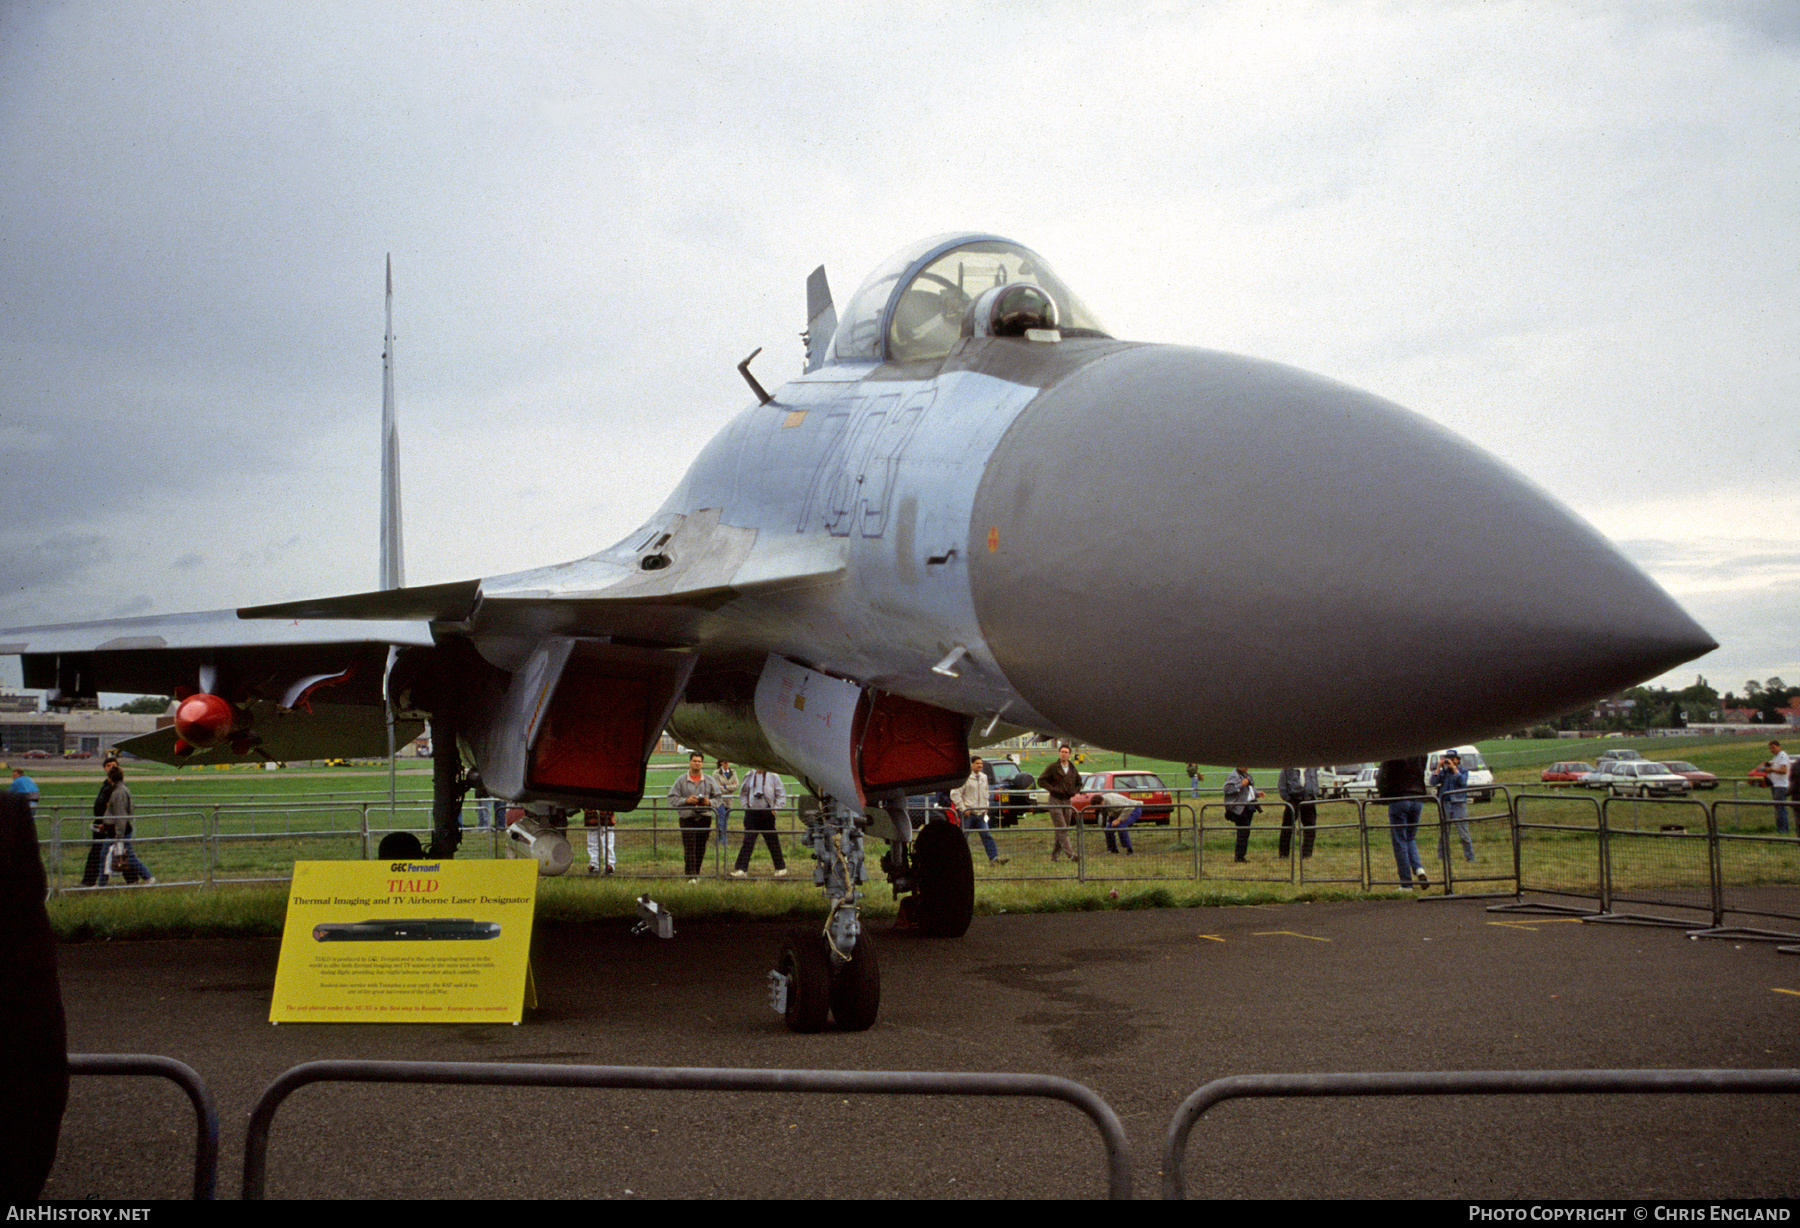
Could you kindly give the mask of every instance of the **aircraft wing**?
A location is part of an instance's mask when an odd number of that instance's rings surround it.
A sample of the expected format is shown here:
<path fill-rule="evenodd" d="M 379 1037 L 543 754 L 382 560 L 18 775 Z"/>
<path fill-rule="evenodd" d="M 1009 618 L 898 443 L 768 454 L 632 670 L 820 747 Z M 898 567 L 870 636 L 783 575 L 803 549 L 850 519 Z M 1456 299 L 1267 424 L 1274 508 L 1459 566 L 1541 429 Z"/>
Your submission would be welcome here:
<path fill-rule="evenodd" d="M 40 656 L 48 654 L 215 649 L 246 647 L 302 646 L 361 642 L 429 646 L 433 641 L 429 626 L 425 621 L 388 618 L 380 621 L 321 620 L 277 622 L 248 622 L 234 609 L 202 612 L 27 627 L 0 631 L 0 655 Z"/>
<path fill-rule="evenodd" d="M 106 691 L 222 696 L 215 729 L 202 725 L 206 737 L 163 731 L 121 744 L 135 754 L 175 764 L 377 756 L 387 753 L 386 682 L 393 650 L 432 649 L 460 639 L 504 672 L 481 684 L 466 670 L 485 668 L 452 651 L 461 671 L 453 702 L 469 719 L 494 726 L 512 740 L 555 687 L 573 642 L 583 644 L 575 673 L 593 673 L 598 656 L 609 655 L 608 669 L 653 679 L 659 698 L 643 716 L 659 729 L 692 663 L 686 656 L 655 663 L 630 654 L 697 644 L 704 621 L 738 598 L 834 582 L 844 571 L 838 552 L 777 549 L 753 552 L 756 531 L 719 525 L 715 513 L 676 518 L 653 568 L 596 558 L 515 575 L 226 610 L 0 630 L 0 654 L 22 656 L 25 686 L 83 698 Z M 439 680 L 444 657 L 415 658 L 394 698 L 403 708 L 395 742 L 407 742 L 421 730 L 408 682 Z M 543 695 L 522 684 L 517 696 L 507 676 L 524 670 Z M 547 680 L 531 672 L 553 657 L 557 665 Z"/>
<path fill-rule="evenodd" d="M 315 703 L 304 713 L 264 701 L 255 701 L 246 706 L 253 716 L 258 741 L 252 751 L 235 752 L 228 743 L 194 750 L 185 756 L 176 754 L 177 731 L 171 726 L 116 743 L 116 748 L 146 759 L 182 766 L 221 763 L 241 763 L 269 759 L 285 762 L 331 758 L 385 758 L 388 753 L 388 733 L 383 709 L 364 705 Z M 395 722 L 394 747 L 404 747 L 424 731 L 424 721 L 399 717 Z"/>
<path fill-rule="evenodd" d="M 278 620 L 302 621 L 311 625 L 337 624 L 366 628 L 377 623 L 391 622 L 403 625 L 418 622 L 467 623 L 479 601 L 482 587 L 481 581 L 465 581 L 446 584 L 389 589 L 335 597 L 271 604 L 224 612 L 243 620 L 239 626 L 283 626 Z M 368 638 L 366 633 L 353 638 Z"/>
<path fill-rule="evenodd" d="M 625 563 L 602 557 L 485 580 L 387 590 L 245 608 L 238 612 L 244 619 L 261 621 L 426 620 L 442 634 L 466 634 L 475 638 L 556 635 L 610 636 L 650 643 L 686 645 L 696 642 L 699 624 L 712 612 L 743 597 L 766 596 L 837 581 L 845 574 L 844 558 L 835 548 L 814 542 L 759 544 L 757 530 L 720 524 L 717 508 L 670 519 L 660 546 L 650 548 L 646 558 L 660 565 L 648 568 L 643 557 L 625 555 Z"/>
<path fill-rule="evenodd" d="M 334 698 L 354 696 L 353 702 L 380 704 L 382 674 L 389 647 L 431 646 L 435 641 L 428 621 L 292 620 L 253 623 L 240 618 L 234 609 L 0 630 L 0 654 L 22 657 L 24 687 L 54 691 L 71 698 L 96 696 L 101 691 L 150 694 L 175 694 L 228 682 L 247 697 L 263 697 L 290 707 L 302 702 L 313 688 L 335 686 Z"/>

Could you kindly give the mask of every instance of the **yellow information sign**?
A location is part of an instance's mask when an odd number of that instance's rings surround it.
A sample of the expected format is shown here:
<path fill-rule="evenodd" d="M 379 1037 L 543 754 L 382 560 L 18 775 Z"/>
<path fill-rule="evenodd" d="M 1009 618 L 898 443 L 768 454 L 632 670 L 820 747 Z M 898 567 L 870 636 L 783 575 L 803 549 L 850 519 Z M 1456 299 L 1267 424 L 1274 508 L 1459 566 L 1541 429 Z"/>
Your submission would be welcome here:
<path fill-rule="evenodd" d="M 295 863 L 270 1015 L 271 1022 L 520 1022 L 529 991 L 528 961 L 537 879 L 536 860 L 450 860 Z"/>

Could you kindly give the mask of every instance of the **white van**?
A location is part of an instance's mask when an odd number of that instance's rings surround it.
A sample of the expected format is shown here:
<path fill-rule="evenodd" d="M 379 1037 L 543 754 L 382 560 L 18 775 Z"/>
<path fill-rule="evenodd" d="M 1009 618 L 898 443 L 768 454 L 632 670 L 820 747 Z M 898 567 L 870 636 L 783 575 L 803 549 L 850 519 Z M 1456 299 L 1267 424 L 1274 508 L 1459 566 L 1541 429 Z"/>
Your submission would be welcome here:
<path fill-rule="evenodd" d="M 1460 758 L 1462 766 L 1468 773 L 1468 787 L 1472 790 L 1479 789 L 1483 791 L 1466 794 L 1470 801 L 1489 801 L 1493 795 L 1494 777 L 1477 748 L 1471 745 L 1464 745 L 1453 748 Z M 1428 781 L 1436 771 L 1442 758 L 1449 751 L 1439 751 L 1430 753 L 1427 759 L 1426 776 Z"/>

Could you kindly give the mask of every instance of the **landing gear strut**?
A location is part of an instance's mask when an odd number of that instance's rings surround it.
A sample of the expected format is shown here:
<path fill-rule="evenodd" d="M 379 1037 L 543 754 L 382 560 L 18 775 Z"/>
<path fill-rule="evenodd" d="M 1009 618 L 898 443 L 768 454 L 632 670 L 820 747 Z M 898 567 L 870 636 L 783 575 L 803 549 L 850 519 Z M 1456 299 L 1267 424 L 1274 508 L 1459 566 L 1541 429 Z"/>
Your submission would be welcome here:
<path fill-rule="evenodd" d="M 872 1027 L 878 1014 L 880 995 L 879 965 L 871 939 L 861 926 L 860 905 L 864 866 L 862 812 L 824 796 L 814 819 L 808 820 L 805 840 L 815 858 L 814 881 L 825 888 L 831 911 L 821 932 L 796 932 L 783 943 L 777 967 L 770 975 L 771 1001 L 793 1031 L 807 1033 L 823 1030 L 830 1015 L 841 1030 L 858 1031 Z"/>
<path fill-rule="evenodd" d="M 433 781 L 433 831 L 429 857 L 453 859 L 462 839 L 461 816 L 464 795 L 473 786 L 463 769 L 454 723 L 448 716 L 434 715 L 429 721 L 433 755 L 432 775 Z"/>

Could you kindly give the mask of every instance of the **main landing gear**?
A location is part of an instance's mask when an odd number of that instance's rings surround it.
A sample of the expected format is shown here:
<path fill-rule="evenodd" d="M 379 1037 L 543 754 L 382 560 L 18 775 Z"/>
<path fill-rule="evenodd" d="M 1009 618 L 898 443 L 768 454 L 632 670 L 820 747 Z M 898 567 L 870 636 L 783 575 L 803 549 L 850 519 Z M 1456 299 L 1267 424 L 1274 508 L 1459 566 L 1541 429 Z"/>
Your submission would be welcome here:
<path fill-rule="evenodd" d="M 783 942 L 776 969 L 770 973 L 771 1002 L 794 1032 L 821 1032 L 832 1019 L 840 1030 L 863 1031 L 874 1024 L 880 1004 L 880 970 L 875 945 L 861 923 L 859 886 L 864 880 L 863 830 L 868 821 L 862 812 L 824 797 L 815 818 L 808 820 L 806 840 L 815 858 L 814 882 L 825 888 L 831 912 L 822 931 L 798 931 Z M 973 916 L 974 878 L 970 850 L 962 831 L 948 822 L 927 822 L 909 848 L 910 820 L 902 808 L 887 814 L 893 825 L 890 848 L 881 863 L 901 903 L 902 925 L 909 923 L 927 937 L 959 937 L 967 931 Z"/>
<path fill-rule="evenodd" d="M 428 857 L 453 860 L 461 841 L 461 814 L 464 796 L 474 784 L 464 770 L 457 745 L 455 724 L 449 716 L 435 714 L 429 721 L 433 750 L 432 770 L 433 790 L 433 835 Z"/>
<path fill-rule="evenodd" d="M 967 840 L 960 828 L 946 821 L 927 822 L 919 833 L 912 851 L 912 877 L 914 894 L 903 902 L 921 933 L 933 938 L 957 938 L 966 933 L 972 921 L 974 902 L 974 878 L 972 857 Z"/>

